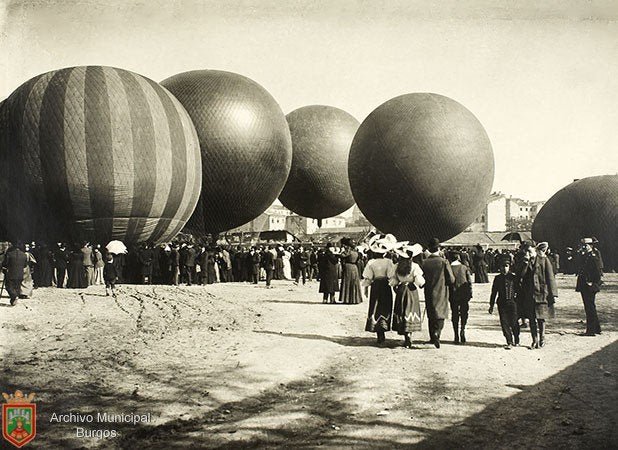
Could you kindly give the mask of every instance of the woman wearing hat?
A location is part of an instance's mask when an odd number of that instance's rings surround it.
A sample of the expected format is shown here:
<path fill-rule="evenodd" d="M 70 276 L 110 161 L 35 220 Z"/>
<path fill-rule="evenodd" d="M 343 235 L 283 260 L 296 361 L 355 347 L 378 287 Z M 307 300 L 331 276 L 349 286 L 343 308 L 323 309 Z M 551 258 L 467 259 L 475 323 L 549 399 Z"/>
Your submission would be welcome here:
<path fill-rule="evenodd" d="M 385 341 L 385 332 L 390 331 L 392 318 L 393 304 L 393 298 L 388 276 L 393 271 L 394 265 L 389 256 L 389 252 L 396 240 L 392 235 L 383 236 L 379 235 L 374 235 L 369 242 L 369 252 L 370 258 L 363 271 L 363 286 L 371 286 L 369 298 L 369 308 L 365 331 L 377 333 L 377 342 L 379 344 Z"/>
<path fill-rule="evenodd" d="M 412 261 L 412 258 L 422 252 L 422 248 L 418 243 L 409 247 L 405 241 L 395 248 L 395 252 L 399 255 L 400 259 L 396 266 L 392 266 L 389 273 L 389 284 L 394 287 L 396 294 L 393 315 L 392 328 L 405 338 L 404 345 L 409 348 L 411 347 L 411 333 L 414 331 L 420 331 L 422 320 L 418 288 L 424 287 L 425 281 L 423 276 L 423 272 L 419 265 Z"/>
<path fill-rule="evenodd" d="M 343 270 L 342 275 L 340 293 L 340 303 L 349 304 L 355 304 L 362 303 L 362 296 L 359 273 L 357 263 L 360 256 L 356 250 L 354 241 L 348 238 L 343 238 L 341 242 L 343 249 L 340 255 Z"/>

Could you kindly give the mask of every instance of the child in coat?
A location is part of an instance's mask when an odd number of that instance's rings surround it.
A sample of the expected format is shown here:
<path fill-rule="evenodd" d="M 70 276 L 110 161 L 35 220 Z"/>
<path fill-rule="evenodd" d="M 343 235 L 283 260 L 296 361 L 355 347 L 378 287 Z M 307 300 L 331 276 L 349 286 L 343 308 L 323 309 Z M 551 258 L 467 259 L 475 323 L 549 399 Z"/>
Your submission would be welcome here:
<path fill-rule="evenodd" d="M 105 284 L 106 290 L 106 296 L 110 295 L 109 291 L 111 290 L 111 293 L 114 298 L 116 297 L 115 288 L 115 284 L 118 278 L 117 270 L 113 263 L 113 258 L 112 254 L 108 254 L 106 260 L 103 270 L 103 276 Z"/>
<path fill-rule="evenodd" d="M 498 309 L 501 327 L 507 343 L 505 347 L 508 350 L 519 344 L 519 338 L 520 330 L 518 322 L 518 317 L 516 299 L 516 288 L 517 278 L 510 270 L 510 261 L 504 259 L 500 264 L 500 272 L 494 279 L 490 299 L 489 313 L 493 315 L 494 306 L 497 298 Z"/>

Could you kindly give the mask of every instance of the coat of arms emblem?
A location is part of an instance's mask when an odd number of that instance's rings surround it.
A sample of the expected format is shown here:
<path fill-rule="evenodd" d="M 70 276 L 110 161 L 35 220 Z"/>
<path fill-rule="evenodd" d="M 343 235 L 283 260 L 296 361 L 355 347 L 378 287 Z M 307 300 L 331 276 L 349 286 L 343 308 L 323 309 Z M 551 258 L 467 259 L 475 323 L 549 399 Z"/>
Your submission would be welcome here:
<path fill-rule="evenodd" d="M 36 406 L 33 402 L 34 392 L 26 396 L 19 389 L 13 394 L 1 393 L 7 403 L 2 405 L 2 431 L 4 438 L 12 444 L 19 448 L 32 440 L 36 434 Z"/>

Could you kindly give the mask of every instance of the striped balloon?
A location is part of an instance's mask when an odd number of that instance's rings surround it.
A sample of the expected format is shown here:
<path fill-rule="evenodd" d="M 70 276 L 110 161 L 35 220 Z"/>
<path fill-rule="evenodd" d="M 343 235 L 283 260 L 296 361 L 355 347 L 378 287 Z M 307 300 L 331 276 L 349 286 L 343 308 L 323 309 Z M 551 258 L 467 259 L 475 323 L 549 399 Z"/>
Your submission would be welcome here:
<path fill-rule="evenodd" d="M 195 208 L 200 193 L 201 179 L 201 160 L 196 131 L 185 109 L 167 90 L 155 82 L 135 73 L 111 67 L 88 66 L 62 69 L 40 75 L 24 83 L 7 100 L 7 116 L 2 125 L 2 134 L 8 134 L 0 152 L 8 183 L 0 186 L 0 215 L 11 239 L 64 240 L 87 240 L 102 242 L 117 239 L 129 243 L 149 241 L 160 242 L 172 239 L 183 227 Z"/>

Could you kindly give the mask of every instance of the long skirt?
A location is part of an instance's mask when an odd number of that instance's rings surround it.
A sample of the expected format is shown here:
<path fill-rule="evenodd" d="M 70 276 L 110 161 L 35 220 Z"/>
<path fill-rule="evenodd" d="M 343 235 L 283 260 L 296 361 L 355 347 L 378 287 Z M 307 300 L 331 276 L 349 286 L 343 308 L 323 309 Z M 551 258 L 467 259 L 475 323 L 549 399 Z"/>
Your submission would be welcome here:
<path fill-rule="evenodd" d="M 362 295 L 359 275 L 357 265 L 355 264 L 348 263 L 344 265 L 341 283 L 340 294 L 340 303 L 349 304 L 355 304 L 362 303 Z"/>
<path fill-rule="evenodd" d="M 21 283 L 21 289 L 20 298 L 30 298 L 33 293 L 33 281 L 30 269 L 27 265 L 24 269 L 24 274 L 23 279 Z"/>
<path fill-rule="evenodd" d="M 82 263 L 78 262 L 75 264 L 70 264 L 68 270 L 68 277 L 67 288 L 83 288 L 87 287 L 87 285 Z"/>
<path fill-rule="evenodd" d="M 396 289 L 396 295 L 393 314 L 393 321 L 392 325 L 393 331 L 397 331 L 401 335 L 415 331 L 421 331 L 422 317 L 420 303 L 417 287 L 414 284 L 410 283 L 406 285 L 399 285 Z"/>
<path fill-rule="evenodd" d="M 292 273 L 291 266 L 289 258 L 283 260 L 283 266 L 282 271 L 283 269 L 283 275 L 284 279 L 289 280 L 293 279 L 292 278 Z"/>
<path fill-rule="evenodd" d="M 487 269 L 487 265 L 483 263 L 476 265 L 475 276 L 475 283 L 488 283 L 489 281 Z"/>
<path fill-rule="evenodd" d="M 371 286 L 368 315 L 366 323 L 365 331 L 372 332 L 383 332 L 390 331 L 391 327 L 393 304 L 393 298 L 392 291 L 387 278 L 374 279 Z"/>
<path fill-rule="evenodd" d="M 276 258 L 274 261 L 274 270 L 273 279 L 278 280 L 283 280 L 284 278 L 284 272 L 283 274 L 284 265 L 283 260 L 280 258 Z"/>

